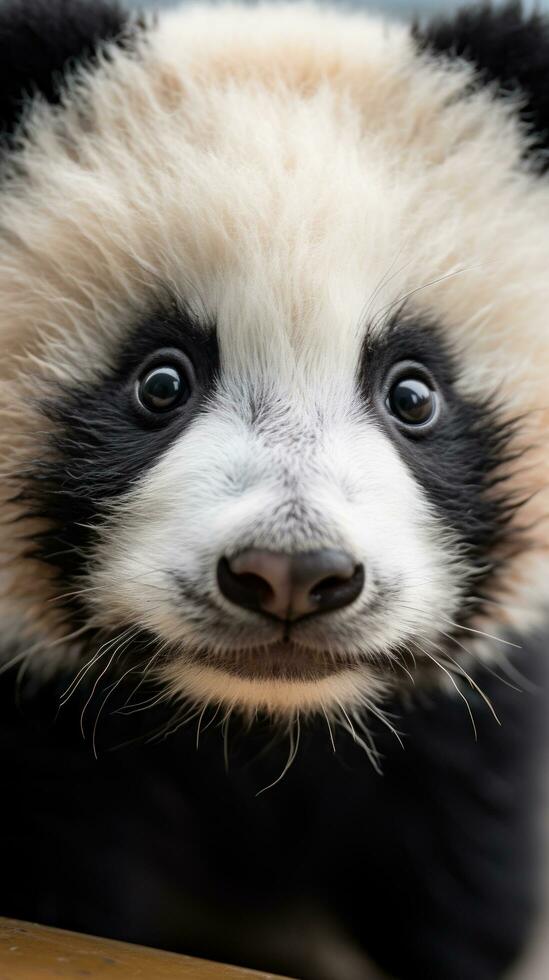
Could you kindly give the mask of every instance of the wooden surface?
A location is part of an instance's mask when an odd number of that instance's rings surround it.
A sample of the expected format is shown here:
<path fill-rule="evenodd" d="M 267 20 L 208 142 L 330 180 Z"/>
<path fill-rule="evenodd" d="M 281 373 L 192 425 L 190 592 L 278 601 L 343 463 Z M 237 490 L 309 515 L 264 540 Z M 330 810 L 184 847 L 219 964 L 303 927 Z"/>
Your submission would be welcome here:
<path fill-rule="evenodd" d="M 53 978 L 104 980 L 196 980 L 276 980 L 272 974 L 259 973 L 242 968 L 221 965 L 135 945 L 101 939 L 33 924 L 0 918 L 0 980 L 49 980 Z"/>

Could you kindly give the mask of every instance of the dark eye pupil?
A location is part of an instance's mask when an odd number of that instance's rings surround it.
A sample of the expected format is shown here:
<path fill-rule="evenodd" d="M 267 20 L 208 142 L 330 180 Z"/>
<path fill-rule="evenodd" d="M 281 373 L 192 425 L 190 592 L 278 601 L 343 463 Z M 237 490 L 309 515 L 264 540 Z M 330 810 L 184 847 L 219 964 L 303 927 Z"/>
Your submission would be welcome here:
<path fill-rule="evenodd" d="M 389 402 L 391 410 L 395 416 L 408 424 L 417 425 L 427 422 L 434 413 L 434 394 L 430 387 L 422 380 L 413 378 L 401 379 L 394 385 L 389 396 Z"/>
<path fill-rule="evenodd" d="M 141 381 L 139 385 L 139 397 L 143 405 L 151 411 L 160 412 L 169 411 L 188 396 L 185 382 L 181 374 L 176 368 L 169 366 L 161 366 L 150 371 Z"/>

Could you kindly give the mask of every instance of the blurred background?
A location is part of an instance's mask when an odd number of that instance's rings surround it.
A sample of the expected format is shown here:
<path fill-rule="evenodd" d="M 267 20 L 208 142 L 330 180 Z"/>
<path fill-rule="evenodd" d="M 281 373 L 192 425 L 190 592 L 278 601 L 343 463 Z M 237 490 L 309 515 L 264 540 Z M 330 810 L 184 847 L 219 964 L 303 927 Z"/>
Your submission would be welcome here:
<path fill-rule="evenodd" d="M 427 16 L 440 12 L 449 12 L 465 5 L 466 0 L 346 0 L 345 6 L 362 7 L 398 17 L 409 19 L 415 15 L 420 16 Z M 182 0 L 126 0 L 126 6 L 139 8 L 148 7 L 176 6 Z M 523 0 L 523 7 L 530 10 L 535 9 L 549 9 L 549 0 Z M 504 0 L 495 0 L 495 5 L 504 2 Z"/>

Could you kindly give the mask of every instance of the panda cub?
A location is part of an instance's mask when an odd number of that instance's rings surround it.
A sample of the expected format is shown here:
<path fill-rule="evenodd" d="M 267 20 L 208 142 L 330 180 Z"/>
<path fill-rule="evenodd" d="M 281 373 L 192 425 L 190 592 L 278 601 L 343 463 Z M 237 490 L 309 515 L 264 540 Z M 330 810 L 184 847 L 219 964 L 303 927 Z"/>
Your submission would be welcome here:
<path fill-rule="evenodd" d="M 518 5 L 471 7 L 450 20 L 412 27 L 370 15 L 308 4 L 186 6 L 138 19 L 107 0 L 8 0 L 0 7 L 0 410 L 2 638 L 2 914 L 320 980 L 361 980 L 378 974 L 406 980 L 497 980 L 522 951 L 535 918 L 544 610 L 548 597 L 549 22 Z"/>

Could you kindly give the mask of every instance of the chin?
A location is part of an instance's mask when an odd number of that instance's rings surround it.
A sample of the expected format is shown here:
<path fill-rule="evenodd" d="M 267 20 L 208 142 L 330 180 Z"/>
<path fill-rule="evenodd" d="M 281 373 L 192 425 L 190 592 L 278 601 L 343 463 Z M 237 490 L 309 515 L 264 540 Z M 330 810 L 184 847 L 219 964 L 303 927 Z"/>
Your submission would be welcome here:
<path fill-rule="evenodd" d="M 323 653 L 304 656 L 299 652 L 288 662 L 289 649 L 279 648 L 232 652 L 225 659 L 199 655 L 188 662 L 174 662 L 160 670 L 160 680 L 175 698 L 181 698 L 201 707 L 208 705 L 228 713 L 236 712 L 247 717 L 266 715 L 277 721 L 284 723 L 300 717 L 322 714 L 331 719 L 344 718 L 345 710 L 353 713 L 357 709 L 365 709 L 368 703 L 375 703 L 389 686 L 374 670 L 360 664 L 334 660 Z"/>

